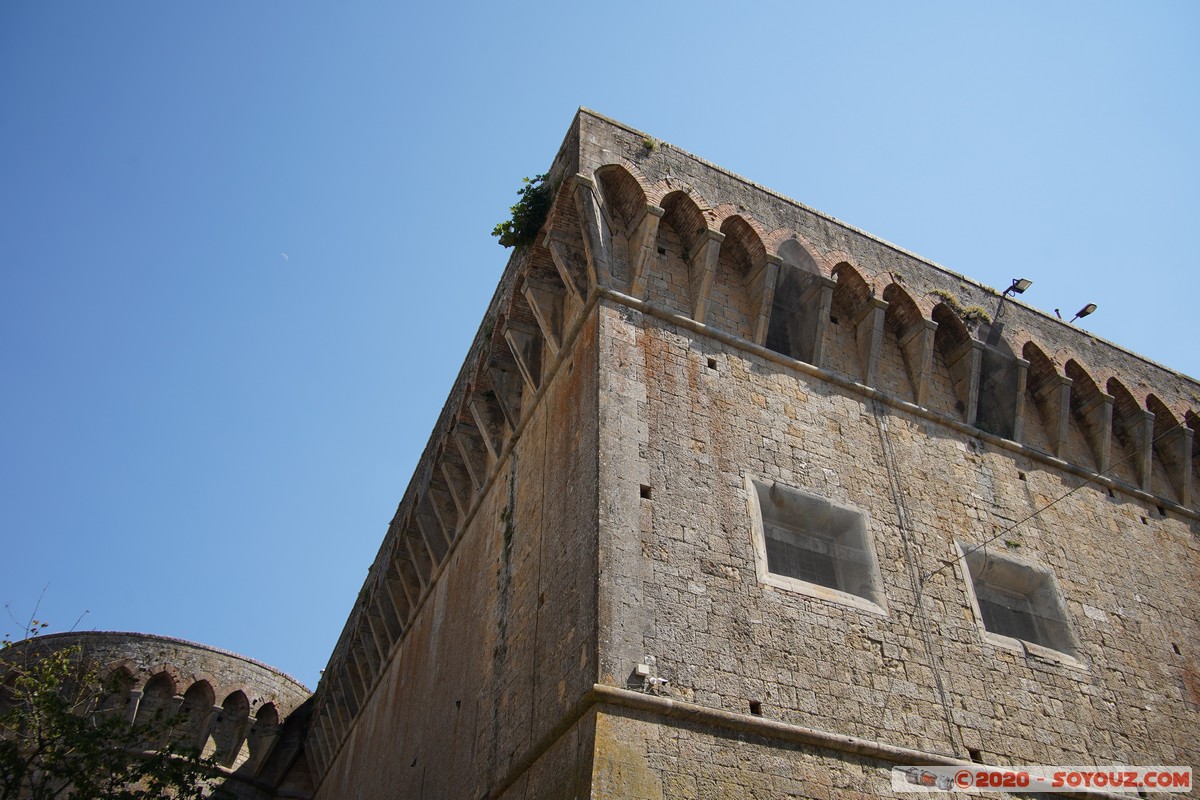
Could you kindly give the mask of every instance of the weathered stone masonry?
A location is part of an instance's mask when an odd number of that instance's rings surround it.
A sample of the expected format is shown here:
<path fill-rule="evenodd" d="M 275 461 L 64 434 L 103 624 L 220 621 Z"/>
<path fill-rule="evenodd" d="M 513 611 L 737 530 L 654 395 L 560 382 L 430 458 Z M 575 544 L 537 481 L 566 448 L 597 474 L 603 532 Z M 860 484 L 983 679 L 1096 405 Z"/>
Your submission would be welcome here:
<path fill-rule="evenodd" d="M 581 109 L 548 173 L 555 199 L 536 243 L 514 252 L 312 700 L 298 712 L 303 739 L 269 778 L 281 797 L 850 798 L 890 795 L 890 767 L 909 764 L 1192 764 L 1200 763 L 1200 440 L 1200 384 L 623 125 Z"/>

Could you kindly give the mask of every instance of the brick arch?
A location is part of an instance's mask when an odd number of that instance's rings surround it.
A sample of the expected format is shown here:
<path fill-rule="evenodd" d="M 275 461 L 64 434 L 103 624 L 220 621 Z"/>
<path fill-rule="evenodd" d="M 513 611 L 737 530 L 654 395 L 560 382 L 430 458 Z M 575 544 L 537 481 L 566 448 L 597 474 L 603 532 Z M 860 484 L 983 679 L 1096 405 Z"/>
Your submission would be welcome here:
<path fill-rule="evenodd" d="M 1063 457 L 1065 450 L 1068 431 L 1061 425 L 1061 408 L 1064 400 L 1062 375 L 1046 352 L 1035 341 L 1027 340 L 1020 349 L 1021 357 L 1029 363 L 1025 390 L 1024 419 L 1021 439 L 1022 443 L 1057 457 Z"/>
<path fill-rule="evenodd" d="M 1162 400 L 1156 395 L 1152 393 L 1146 397 L 1146 409 L 1155 415 L 1154 426 L 1155 440 L 1163 437 L 1171 430 L 1178 427 L 1182 424 L 1180 420 Z"/>
<path fill-rule="evenodd" d="M 214 756 L 221 765 L 236 768 L 239 754 L 243 761 L 249 754 L 242 752 L 250 722 L 250 702 L 245 692 L 239 689 L 229 693 L 221 703 L 221 709 L 212 730 L 212 736 L 216 749 Z"/>
<path fill-rule="evenodd" d="M 154 672 L 143 685 L 135 720 L 138 724 L 151 727 L 144 735 L 143 744 L 149 749 L 155 749 L 165 744 L 167 720 L 172 717 L 176 709 L 176 698 L 179 685 L 170 672 L 164 668 Z"/>
<path fill-rule="evenodd" d="M 632 224 L 647 204 L 647 193 L 639 180 L 625 166 L 618 164 L 609 164 L 599 168 L 594 172 L 604 206 L 611 217 L 626 227 Z"/>
<path fill-rule="evenodd" d="M 897 332 L 906 330 L 915 325 L 924 323 L 925 318 L 916 302 L 906 289 L 899 284 L 892 282 L 885 287 L 881 297 L 889 304 L 885 317 L 888 323 L 897 326 Z"/>
<path fill-rule="evenodd" d="M 673 194 L 681 194 L 687 197 L 707 218 L 713 215 L 713 207 L 704 196 L 692 187 L 675 182 L 670 179 L 666 179 L 651 186 L 645 186 L 647 200 L 663 208 L 667 198 Z"/>
<path fill-rule="evenodd" d="M 830 327 L 833 281 L 824 274 L 811 245 L 802 236 L 781 229 L 771 233 L 763 241 L 765 251 L 775 253 L 778 260 L 774 286 L 770 289 L 771 301 L 765 344 L 770 349 L 795 359 L 818 366 L 824 366 L 825 344 L 831 337 Z"/>
<path fill-rule="evenodd" d="M 669 225 L 679 238 L 685 252 L 690 256 L 698 246 L 708 226 L 707 220 L 700 204 L 695 200 L 690 192 L 682 190 L 675 190 L 664 196 L 660 205 L 665 211 L 661 225 Z"/>
<path fill-rule="evenodd" d="M 1078 426 L 1087 446 L 1076 451 L 1074 461 L 1083 464 L 1087 462 L 1090 454 L 1091 466 L 1097 470 L 1108 469 L 1110 453 L 1106 443 L 1111 435 L 1111 429 L 1105 430 L 1101 428 L 1101 418 L 1097 415 L 1103 401 L 1104 393 L 1092 375 L 1079 359 L 1072 357 L 1064 363 L 1064 372 L 1072 381 L 1070 402 L 1072 419 Z"/>
<path fill-rule="evenodd" d="M 1150 478 L 1144 472 L 1150 469 L 1150 465 L 1141 463 L 1145 444 L 1144 417 L 1143 408 L 1134 395 L 1118 377 L 1110 377 L 1105 384 L 1105 392 L 1113 397 L 1112 446 L 1110 475 L 1123 480 L 1135 486 L 1149 488 Z"/>
<path fill-rule="evenodd" d="M 796 234 L 778 242 L 775 251 L 779 258 L 787 264 L 802 271 L 816 275 L 824 274 L 814 249 L 804 238 Z"/>
<path fill-rule="evenodd" d="M 1184 416 L 1178 416 L 1156 395 L 1152 393 L 1146 397 L 1146 407 L 1154 416 L 1152 445 L 1155 458 L 1155 479 L 1152 483 L 1152 489 L 1160 483 L 1173 494 L 1174 498 L 1182 504 L 1189 505 L 1193 497 L 1192 488 L 1193 473 L 1190 464 L 1195 443 L 1189 440 Z"/>
<path fill-rule="evenodd" d="M 905 398 L 924 406 L 927 401 L 929 365 L 927 361 L 932 354 L 925 349 L 932 346 L 932 334 L 927 335 L 926 320 L 913 298 L 900 284 L 892 282 L 885 287 L 882 294 L 884 301 L 888 303 L 884 316 L 885 334 L 885 346 L 881 365 L 883 369 L 881 386 L 897 386 L 902 396 L 907 388 L 908 394 Z M 889 366 L 893 363 L 903 369 L 893 369 Z"/>
<path fill-rule="evenodd" d="M 976 399 L 973 395 L 971 380 L 972 367 L 970 361 L 973 357 L 967 350 L 973 339 L 961 318 L 943 302 L 938 302 L 931 311 L 931 318 L 937 325 L 934 336 L 933 358 L 936 372 L 943 376 L 947 390 L 941 398 L 942 410 L 951 416 L 973 423 Z"/>
<path fill-rule="evenodd" d="M 858 309 L 874 295 L 874 290 L 859 271 L 847 261 L 843 260 L 836 264 L 831 271 L 837 285 L 834 294 L 836 303 L 840 302 L 850 309 Z"/>
<path fill-rule="evenodd" d="M 1191 499 L 1194 506 L 1200 498 L 1200 415 L 1195 410 L 1189 409 L 1183 413 L 1183 424 L 1192 430 L 1191 472 L 1192 476 Z"/>
<path fill-rule="evenodd" d="M 765 246 L 759 232 L 751 222 L 741 215 L 735 214 L 725 218 L 718 229 L 726 237 L 722 243 L 721 256 L 728 254 L 731 262 L 743 278 L 756 268 L 765 262 L 767 254 Z"/>
<path fill-rule="evenodd" d="M 823 349 L 827 367 L 857 381 L 864 379 L 865 365 L 862 355 L 861 343 L 857 334 L 856 325 L 872 295 L 872 290 L 857 269 L 847 261 L 840 261 L 831 271 L 834 282 L 830 310 L 830 323 L 827 327 Z"/>
<path fill-rule="evenodd" d="M 1036 342 L 1030 340 L 1025 342 L 1021 349 L 1022 358 L 1030 362 L 1028 381 L 1031 384 L 1038 382 L 1050 380 L 1058 377 L 1060 373 L 1054 362 Z"/>
<path fill-rule="evenodd" d="M 100 699 L 99 710 L 103 712 L 109 711 L 123 714 L 129 707 L 132 691 L 136 683 L 136 668 L 124 663 L 119 662 L 105 668 L 102 672 L 101 687 L 104 694 Z"/>
<path fill-rule="evenodd" d="M 161 673 L 166 675 L 170 679 L 174 692 L 178 694 L 179 688 L 189 683 L 175 664 L 160 662 L 146 668 L 141 674 L 145 679 L 135 688 L 144 691 L 147 684 Z"/>

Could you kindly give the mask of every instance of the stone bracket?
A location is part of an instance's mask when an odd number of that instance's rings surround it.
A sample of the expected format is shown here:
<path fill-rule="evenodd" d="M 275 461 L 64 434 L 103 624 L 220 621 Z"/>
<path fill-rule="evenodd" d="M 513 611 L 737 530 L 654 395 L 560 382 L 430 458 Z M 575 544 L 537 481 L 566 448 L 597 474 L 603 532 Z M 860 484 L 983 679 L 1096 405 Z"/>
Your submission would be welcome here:
<path fill-rule="evenodd" d="M 1045 380 L 1030 389 L 1049 436 L 1054 455 L 1058 458 L 1064 458 L 1069 434 L 1070 408 L 1071 379 L 1061 375 L 1057 375 L 1052 379 Z"/>
<path fill-rule="evenodd" d="M 543 242 L 548 251 L 564 285 L 578 303 L 582 303 L 590 291 L 590 277 L 586 256 L 581 257 L 575 249 L 573 241 L 562 232 L 553 230 L 548 232 Z"/>
<path fill-rule="evenodd" d="M 1155 444 L 1160 457 L 1168 471 L 1182 505 L 1189 506 L 1192 501 L 1193 470 L 1192 457 L 1195 432 L 1190 428 L 1182 424 L 1167 432 Z"/>
<path fill-rule="evenodd" d="M 482 439 L 474 426 L 466 422 L 459 422 L 452 431 L 452 437 L 475 491 L 481 490 L 486 479 L 488 466 L 486 444 L 481 448 L 479 443 Z M 475 414 L 473 409 L 468 408 L 473 418 Z"/>
<path fill-rule="evenodd" d="M 531 392 L 536 392 L 541 383 L 542 363 L 542 338 L 540 330 L 536 327 L 516 321 L 510 320 L 505 323 L 504 335 L 524 381 Z"/>
<path fill-rule="evenodd" d="M 862 306 L 853 323 L 858 352 L 863 368 L 863 384 L 870 386 L 875 385 L 876 377 L 883 341 L 885 313 L 888 303 L 878 297 L 870 297 Z"/>
<path fill-rule="evenodd" d="M 946 358 L 946 363 L 951 375 L 957 395 L 964 406 L 964 421 L 969 425 L 974 425 L 977 417 L 982 356 L 982 344 L 974 340 L 964 342 Z"/>
<path fill-rule="evenodd" d="M 493 393 L 502 415 L 510 430 L 514 430 L 518 427 L 521 416 L 522 386 L 523 382 L 518 371 L 513 369 L 510 362 L 495 360 L 489 366 L 488 373 L 493 385 Z M 497 437 L 495 442 L 497 448 L 494 454 L 498 457 L 505 437 L 502 424 L 496 428 Z"/>
<path fill-rule="evenodd" d="M 764 261 L 745 278 L 746 295 L 750 300 L 752 308 L 752 341 L 761 347 L 766 342 L 775 291 L 783 261 L 779 257 L 768 255 Z"/>
<path fill-rule="evenodd" d="M 604 239 L 603 232 L 605 227 L 594 181 L 589 177 L 579 174 L 573 178 L 572 194 L 583 235 L 583 243 L 587 264 L 587 274 L 590 287 L 597 285 L 599 275 L 610 275 L 609 242 Z"/>
<path fill-rule="evenodd" d="M 1030 362 L 1020 357 L 1013 357 L 1011 367 L 1016 370 L 1015 393 L 1013 408 L 1013 417 L 1011 421 L 1011 440 L 1021 442 L 1023 437 L 1024 418 L 1026 397 L 1026 391 Z"/>
<path fill-rule="evenodd" d="M 1079 404 L 1075 409 L 1075 414 L 1080 420 L 1086 436 L 1097 460 L 1097 471 L 1101 473 L 1107 472 L 1110 466 L 1114 397 L 1103 393 L 1099 393 L 1088 402 Z"/>
<path fill-rule="evenodd" d="M 468 402 L 469 408 L 481 438 L 492 460 L 498 460 L 502 448 L 503 438 L 504 416 L 494 392 L 473 391 Z M 481 473 L 480 487 L 483 479 L 487 473 Z"/>
<path fill-rule="evenodd" d="M 720 232 L 705 228 L 701 233 L 701 241 L 689 261 L 689 288 L 693 302 L 693 319 L 701 324 L 705 322 L 714 277 L 719 257 L 719 248 L 725 237 Z"/>
<path fill-rule="evenodd" d="M 665 212 L 663 208 L 647 203 L 638 222 L 633 228 L 633 232 L 630 238 L 630 257 L 631 267 L 630 294 L 638 299 L 644 300 L 647 286 L 648 266 L 654 258 L 659 223 Z"/>
<path fill-rule="evenodd" d="M 916 404 L 923 407 L 927 405 L 930 379 L 932 373 L 934 340 L 937 325 L 934 321 L 922 318 L 917 323 L 910 325 L 907 331 L 903 332 L 899 338 L 899 344 L 904 355 L 910 378 L 914 386 Z"/>
<path fill-rule="evenodd" d="M 561 284 L 557 285 L 527 275 L 522 286 L 522 291 L 541 330 L 542 336 L 551 359 L 555 358 L 561 348 L 564 329 L 564 291 Z"/>

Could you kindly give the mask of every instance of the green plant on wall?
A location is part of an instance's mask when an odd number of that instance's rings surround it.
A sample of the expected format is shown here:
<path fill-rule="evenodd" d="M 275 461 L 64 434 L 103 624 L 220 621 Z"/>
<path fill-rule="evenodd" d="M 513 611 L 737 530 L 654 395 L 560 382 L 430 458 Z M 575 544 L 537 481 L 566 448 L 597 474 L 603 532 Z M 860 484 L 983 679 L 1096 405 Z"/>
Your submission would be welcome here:
<path fill-rule="evenodd" d="M 991 323 L 992 319 L 989 313 L 979 305 L 966 306 L 965 308 L 953 293 L 938 289 L 929 293 L 939 298 L 947 307 L 961 318 L 968 325 L 976 322 Z"/>
<path fill-rule="evenodd" d="M 519 201 L 510 208 L 511 218 L 495 225 L 491 235 L 498 237 L 500 245 L 507 248 L 515 246 L 532 244 L 546 217 L 551 203 L 550 191 L 546 182 L 547 174 L 540 174 L 532 178 L 524 177 L 522 189 L 518 189 Z"/>

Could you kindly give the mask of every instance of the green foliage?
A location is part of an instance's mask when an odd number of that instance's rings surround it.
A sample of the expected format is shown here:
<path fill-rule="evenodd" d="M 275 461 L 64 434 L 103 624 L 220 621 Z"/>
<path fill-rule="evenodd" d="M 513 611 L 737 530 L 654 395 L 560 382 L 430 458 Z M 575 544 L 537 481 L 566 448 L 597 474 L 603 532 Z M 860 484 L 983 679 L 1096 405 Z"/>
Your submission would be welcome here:
<path fill-rule="evenodd" d="M 551 203 L 550 189 L 546 182 L 547 174 L 541 174 L 532 178 L 524 177 L 522 189 L 518 190 L 519 201 L 510 208 L 511 218 L 496 225 L 491 234 L 498 237 L 500 245 L 507 248 L 515 246 L 532 244 L 547 216 Z"/>
<path fill-rule="evenodd" d="M 111 694 L 77 647 L 54 648 L 38 647 L 34 637 L 46 624 L 33 621 L 23 641 L 0 643 L 0 800 L 38 800 L 108 798 L 115 800 L 158 800 L 168 798 L 191 800 L 231 796 L 223 790 L 212 790 L 207 779 L 219 773 L 215 760 L 200 758 L 198 751 L 174 741 L 168 721 L 156 720 L 146 725 L 127 722 L 122 709 L 104 705 Z M 145 751 L 146 741 L 167 741 L 152 752 Z"/>
<path fill-rule="evenodd" d="M 953 293 L 938 289 L 929 293 L 943 300 L 945 305 L 961 318 L 964 322 L 969 324 L 977 322 L 991 323 L 992 319 L 989 313 L 978 305 L 964 306 Z"/>
<path fill-rule="evenodd" d="M 649 153 L 656 152 L 660 146 L 660 142 L 652 136 L 643 136 L 642 143 L 643 149 Z"/>

